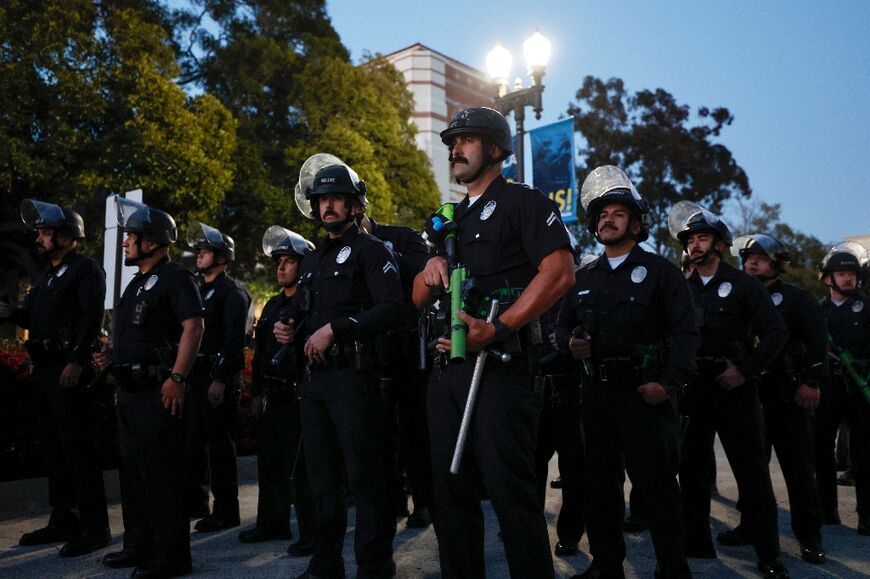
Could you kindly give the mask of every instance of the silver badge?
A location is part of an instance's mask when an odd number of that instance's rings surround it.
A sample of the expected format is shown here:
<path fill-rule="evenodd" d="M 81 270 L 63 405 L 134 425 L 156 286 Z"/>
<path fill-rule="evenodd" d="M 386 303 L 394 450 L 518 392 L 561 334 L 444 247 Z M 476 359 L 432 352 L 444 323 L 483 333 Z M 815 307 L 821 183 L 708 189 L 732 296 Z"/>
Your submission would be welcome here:
<path fill-rule="evenodd" d="M 491 200 L 485 205 L 480 214 L 480 220 L 487 220 L 492 214 L 497 207 L 497 203 L 495 200 Z"/>
<path fill-rule="evenodd" d="M 155 286 L 159 279 L 157 275 L 151 275 L 144 285 L 144 289 L 147 291 L 151 289 Z"/>
<path fill-rule="evenodd" d="M 351 253 L 351 246 L 344 246 L 339 252 L 336 258 L 336 263 L 341 264 L 345 263 Z"/>
<path fill-rule="evenodd" d="M 643 266 L 637 266 L 632 270 L 631 275 L 631 279 L 636 285 L 644 281 L 647 275 L 647 269 Z"/>
<path fill-rule="evenodd" d="M 390 241 L 383 241 L 384 244 L 389 250 L 393 251 L 394 247 L 393 243 Z"/>
<path fill-rule="evenodd" d="M 783 299 L 783 295 L 779 292 L 774 292 L 776 293 L 771 294 L 771 299 L 774 305 L 778 306 L 782 303 Z"/>
<path fill-rule="evenodd" d="M 55 277 L 60 277 L 65 274 L 65 273 L 68 269 L 68 265 L 67 264 L 63 264 L 58 270 L 55 275 Z"/>
<path fill-rule="evenodd" d="M 208 300 L 213 296 L 215 291 L 214 288 L 211 288 L 207 293 L 204 298 L 204 300 Z"/>
<path fill-rule="evenodd" d="M 718 288 L 718 295 L 720 298 L 724 298 L 730 295 L 732 288 L 732 284 L 726 281 L 720 284 Z"/>
<path fill-rule="evenodd" d="M 864 307 L 864 303 L 860 300 L 856 300 L 852 305 L 851 309 L 854 313 L 858 313 L 862 311 Z"/>

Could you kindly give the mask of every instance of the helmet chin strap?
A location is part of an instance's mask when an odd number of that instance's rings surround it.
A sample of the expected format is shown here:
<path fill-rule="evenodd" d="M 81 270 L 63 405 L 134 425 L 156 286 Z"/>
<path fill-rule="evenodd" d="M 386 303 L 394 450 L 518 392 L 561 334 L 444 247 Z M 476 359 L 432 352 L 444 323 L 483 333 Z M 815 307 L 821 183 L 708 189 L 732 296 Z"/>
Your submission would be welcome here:
<path fill-rule="evenodd" d="M 152 257 L 160 246 L 156 247 L 149 252 L 145 252 L 142 248 L 141 244 L 142 240 L 141 234 L 138 235 L 135 243 L 137 250 L 137 256 L 134 258 L 125 257 L 124 264 L 129 266 L 134 265 L 139 262 L 145 259 Z"/>
<path fill-rule="evenodd" d="M 857 286 L 852 289 L 844 289 L 837 285 L 836 281 L 834 280 L 833 271 L 830 275 L 831 283 L 827 286 L 833 289 L 843 295 L 847 297 L 855 297 L 857 294 Z"/>

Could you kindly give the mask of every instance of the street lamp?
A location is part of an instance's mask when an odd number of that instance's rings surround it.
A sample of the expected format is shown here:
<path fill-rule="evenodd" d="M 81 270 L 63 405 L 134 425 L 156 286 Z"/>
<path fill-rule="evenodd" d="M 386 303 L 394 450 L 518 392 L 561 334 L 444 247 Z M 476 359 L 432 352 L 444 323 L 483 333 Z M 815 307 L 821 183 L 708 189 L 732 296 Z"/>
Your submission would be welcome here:
<path fill-rule="evenodd" d="M 508 90 L 508 80 L 512 63 L 511 54 L 498 43 L 487 55 L 486 63 L 489 74 L 497 84 L 499 91 L 495 101 L 495 107 L 506 116 L 513 111 L 516 124 L 516 146 L 517 178 L 520 183 L 524 181 L 524 131 L 525 108 L 530 106 L 535 113 L 536 119 L 540 120 L 542 109 L 542 94 L 544 87 L 541 83 L 550 54 L 550 41 L 536 30 L 534 34 L 525 41 L 523 48 L 531 84 L 528 88 L 523 88 L 522 80 L 517 76 L 512 92 Z"/>

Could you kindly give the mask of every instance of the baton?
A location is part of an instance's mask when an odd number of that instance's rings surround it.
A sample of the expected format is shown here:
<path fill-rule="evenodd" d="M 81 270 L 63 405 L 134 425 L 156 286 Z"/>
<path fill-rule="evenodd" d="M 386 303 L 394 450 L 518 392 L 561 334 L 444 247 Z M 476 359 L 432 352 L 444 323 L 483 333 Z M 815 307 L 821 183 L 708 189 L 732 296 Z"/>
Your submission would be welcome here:
<path fill-rule="evenodd" d="M 483 372 L 485 363 L 488 355 L 494 355 L 503 362 L 510 362 L 510 354 L 484 350 L 479 353 L 476 360 L 471 383 L 450 468 L 451 474 L 458 474 L 460 464 L 466 441 L 472 413 Z M 486 321 L 492 323 L 497 313 L 499 303 L 498 299 L 493 299 L 490 308 Z"/>

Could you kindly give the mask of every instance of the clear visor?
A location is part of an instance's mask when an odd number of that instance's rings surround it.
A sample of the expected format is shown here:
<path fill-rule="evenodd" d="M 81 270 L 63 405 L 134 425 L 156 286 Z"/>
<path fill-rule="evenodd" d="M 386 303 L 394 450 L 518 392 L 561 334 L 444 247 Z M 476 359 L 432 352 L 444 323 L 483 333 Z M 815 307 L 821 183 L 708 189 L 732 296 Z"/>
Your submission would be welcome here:
<path fill-rule="evenodd" d="M 670 234 L 674 239 L 678 239 L 678 234 L 683 231 L 692 223 L 703 222 L 712 226 L 720 222 L 720 219 L 714 214 L 701 207 L 693 202 L 684 200 L 676 203 L 669 212 L 668 219 L 668 226 Z"/>
<path fill-rule="evenodd" d="M 262 240 L 262 245 L 263 253 L 270 258 L 274 252 L 279 250 L 284 251 L 290 250 L 299 255 L 305 255 L 313 246 L 302 237 L 302 236 L 292 231 L 277 225 L 272 225 L 265 233 Z"/>
<path fill-rule="evenodd" d="M 294 196 L 297 207 L 304 217 L 310 219 L 314 219 L 312 214 L 310 201 L 306 197 L 305 193 L 312 188 L 315 175 L 322 168 L 332 165 L 346 165 L 343 161 L 336 156 L 326 153 L 319 153 L 309 157 L 303 164 L 300 170 L 299 179 L 294 190 Z M 352 176 L 357 175 L 351 170 Z"/>
<path fill-rule="evenodd" d="M 625 173 L 617 167 L 612 165 L 606 165 L 595 168 L 586 178 L 581 188 L 581 204 L 584 210 L 588 212 L 588 208 L 591 202 L 610 193 L 629 191 L 634 199 L 640 203 L 641 197 Z"/>
<path fill-rule="evenodd" d="M 33 199 L 25 199 L 21 202 L 20 209 L 21 219 L 29 228 L 58 227 L 64 224 L 65 220 L 62 209 L 57 205 L 44 202 Z"/>
<path fill-rule="evenodd" d="M 776 253 L 785 250 L 784 246 L 776 239 L 766 234 L 753 234 L 751 235 L 741 236 L 735 239 L 730 249 L 732 255 L 736 257 L 740 256 L 741 251 L 752 251 L 765 253 L 768 257 L 773 258 Z"/>
<path fill-rule="evenodd" d="M 126 229 L 130 223 L 130 218 L 136 214 L 136 225 L 150 223 L 150 212 L 148 206 L 139 202 L 124 198 L 116 195 L 115 199 L 117 211 L 118 226 L 122 229 Z"/>
<path fill-rule="evenodd" d="M 198 222 L 194 222 L 188 229 L 187 238 L 187 242 L 190 247 L 196 249 L 203 247 L 218 248 L 223 248 L 225 244 L 220 231 L 208 225 Z"/>
<path fill-rule="evenodd" d="M 870 268 L 870 253 L 864 246 L 857 242 L 849 240 L 837 243 L 829 252 L 828 255 L 830 256 L 836 253 L 847 253 L 856 257 L 859 265 L 863 269 Z"/>

